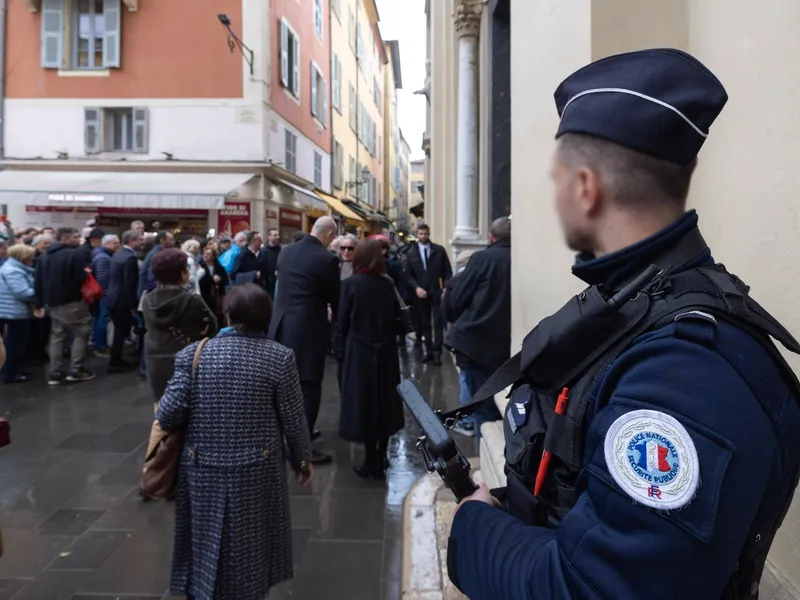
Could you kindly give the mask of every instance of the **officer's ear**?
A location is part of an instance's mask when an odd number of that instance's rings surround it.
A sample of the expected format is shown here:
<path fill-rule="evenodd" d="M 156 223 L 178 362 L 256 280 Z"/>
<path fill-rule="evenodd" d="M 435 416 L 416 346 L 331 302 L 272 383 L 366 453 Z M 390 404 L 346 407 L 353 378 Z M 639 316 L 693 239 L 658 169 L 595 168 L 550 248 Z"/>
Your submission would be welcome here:
<path fill-rule="evenodd" d="M 602 180 L 599 173 L 595 170 L 589 167 L 584 166 L 576 169 L 574 180 L 576 205 L 582 214 L 587 217 L 596 215 L 600 210 L 604 194 L 604 188 Z"/>

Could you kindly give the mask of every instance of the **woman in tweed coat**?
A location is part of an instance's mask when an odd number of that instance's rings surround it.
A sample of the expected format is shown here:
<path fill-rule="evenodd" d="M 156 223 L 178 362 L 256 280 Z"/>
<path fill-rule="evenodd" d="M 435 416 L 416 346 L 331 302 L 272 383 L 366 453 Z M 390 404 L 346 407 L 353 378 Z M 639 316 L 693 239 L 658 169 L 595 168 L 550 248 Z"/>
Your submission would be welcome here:
<path fill-rule="evenodd" d="M 303 486 L 311 480 L 310 441 L 303 405 L 303 398 L 293 351 L 265 337 L 272 305 L 267 293 L 252 283 L 236 287 L 226 298 L 226 311 L 233 330 L 208 341 L 201 350 L 194 377 L 191 370 L 198 344 L 192 344 L 176 355 L 174 374 L 159 404 L 157 418 L 161 427 L 170 432 L 186 426 L 186 439 L 179 468 L 176 490 L 176 519 L 170 593 L 196 600 L 264 600 L 272 586 L 293 576 L 291 530 L 285 460 L 289 460 Z"/>

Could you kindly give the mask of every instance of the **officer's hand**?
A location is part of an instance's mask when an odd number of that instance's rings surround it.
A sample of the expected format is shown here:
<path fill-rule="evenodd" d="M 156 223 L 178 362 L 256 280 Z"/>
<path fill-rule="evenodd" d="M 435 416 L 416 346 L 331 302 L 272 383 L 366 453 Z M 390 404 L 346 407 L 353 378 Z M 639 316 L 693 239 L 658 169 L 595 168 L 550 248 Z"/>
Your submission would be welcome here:
<path fill-rule="evenodd" d="M 493 496 L 491 494 L 486 484 L 482 482 L 476 491 L 472 495 L 465 498 L 460 502 L 456 511 L 465 503 L 471 501 L 480 501 L 501 509 L 501 505 L 497 499 Z"/>

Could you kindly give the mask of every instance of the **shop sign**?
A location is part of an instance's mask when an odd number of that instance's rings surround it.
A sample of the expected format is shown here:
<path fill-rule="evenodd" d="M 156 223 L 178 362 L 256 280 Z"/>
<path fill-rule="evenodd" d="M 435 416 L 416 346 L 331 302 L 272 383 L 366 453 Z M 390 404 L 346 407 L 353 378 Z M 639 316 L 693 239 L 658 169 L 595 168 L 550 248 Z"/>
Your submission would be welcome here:
<path fill-rule="evenodd" d="M 63 202 L 92 203 L 102 203 L 104 200 L 104 196 L 100 195 L 84 194 L 49 194 L 47 197 L 48 201 Z"/>
<path fill-rule="evenodd" d="M 281 225 L 301 227 L 302 225 L 302 212 L 289 209 L 281 208 L 279 220 Z"/>
<path fill-rule="evenodd" d="M 232 237 L 240 232 L 249 231 L 251 226 L 250 219 L 250 202 L 226 202 L 224 208 L 219 210 L 218 225 L 218 234 Z"/>

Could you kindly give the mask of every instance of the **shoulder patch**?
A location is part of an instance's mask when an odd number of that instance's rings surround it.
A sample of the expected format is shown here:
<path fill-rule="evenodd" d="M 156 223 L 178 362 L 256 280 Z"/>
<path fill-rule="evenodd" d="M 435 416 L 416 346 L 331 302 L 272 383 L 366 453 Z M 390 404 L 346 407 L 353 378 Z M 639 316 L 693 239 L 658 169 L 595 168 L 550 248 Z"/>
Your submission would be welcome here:
<path fill-rule="evenodd" d="M 686 429 L 673 417 L 660 411 L 648 410 L 636 410 L 627 413 L 616 419 L 606 434 L 604 448 L 605 460 L 613 478 L 623 491 L 640 504 L 661 510 L 673 510 L 687 506 L 694 496 L 699 482 L 699 465 L 697 452 L 693 441 Z"/>

